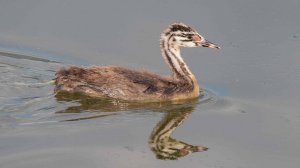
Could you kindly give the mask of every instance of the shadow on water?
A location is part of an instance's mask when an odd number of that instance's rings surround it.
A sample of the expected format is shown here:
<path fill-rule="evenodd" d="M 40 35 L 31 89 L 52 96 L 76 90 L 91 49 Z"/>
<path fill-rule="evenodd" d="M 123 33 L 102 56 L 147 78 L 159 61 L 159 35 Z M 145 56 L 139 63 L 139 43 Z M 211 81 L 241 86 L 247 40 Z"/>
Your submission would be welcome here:
<path fill-rule="evenodd" d="M 82 95 L 83 94 L 72 94 L 64 92 L 61 92 L 55 95 L 57 101 L 61 102 L 66 101 L 75 101 L 79 103 L 79 105 L 73 106 L 66 109 L 56 113 L 80 113 L 84 111 L 94 112 L 106 112 L 105 114 L 101 113 L 101 115 L 96 114 L 90 117 L 84 117 L 72 119 L 64 120 L 65 121 L 74 121 L 98 118 L 114 115 L 120 112 L 128 111 L 143 110 L 155 112 L 160 112 L 164 113 L 164 115 L 160 122 L 154 127 L 150 135 L 149 140 L 149 146 L 156 156 L 157 159 L 166 160 L 175 160 L 181 157 L 183 157 L 195 152 L 202 152 L 208 150 L 207 147 L 191 145 L 182 141 L 176 140 L 171 137 L 172 133 L 184 122 L 195 109 L 197 105 L 208 102 L 212 101 L 213 98 L 208 92 L 204 91 L 201 94 L 200 98 L 175 103 L 169 102 L 145 103 L 129 102 L 117 100 L 102 99 L 98 99 Z"/>

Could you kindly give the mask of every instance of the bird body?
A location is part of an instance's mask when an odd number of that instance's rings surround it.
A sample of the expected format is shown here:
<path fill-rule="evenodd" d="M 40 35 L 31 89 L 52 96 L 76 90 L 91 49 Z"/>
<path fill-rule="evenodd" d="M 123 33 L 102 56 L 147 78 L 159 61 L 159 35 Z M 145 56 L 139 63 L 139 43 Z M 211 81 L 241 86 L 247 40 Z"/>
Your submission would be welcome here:
<path fill-rule="evenodd" d="M 57 72 L 56 85 L 56 90 L 62 90 L 70 92 L 77 92 L 84 93 L 90 96 L 97 97 L 120 99 L 132 101 L 155 101 L 178 100 L 198 97 L 199 93 L 199 89 L 198 85 L 193 85 L 171 77 L 164 77 L 145 71 L 137 71 L 121 67 L 107 66 L 94 66 L 89 68 L 71 67 L 68 69 L 63 69 Z"/>
<path fill-rule="evenodd" d="M 214 44 L 209 42 L 190 27 L 182 23 L 174 23 L 162 33 L 160 42 L 161 44 L 162 55 L 172 71 L 173 75 L 169 77 L 162 76 L 145 71 L 141 71 L 133 70 L 121 67 L 109 66 L 95 66 L 87 68 L 76 67 L 74 66 L 67 69 L 62 69 L 56 73 L 55 84 L 56 84 L 55 91 L 79 92 L 93 97 L 118 99 L 132 101 L 145 101 L 149 102 L 166 101 L 174 101 L 195 98 L 199 96 L 199 91 L 200 89 L 197 80 L 181 57 L 180 52 L 180 47 L 196 47 L 200 46 L 214 48 L 220 48 Z"/>

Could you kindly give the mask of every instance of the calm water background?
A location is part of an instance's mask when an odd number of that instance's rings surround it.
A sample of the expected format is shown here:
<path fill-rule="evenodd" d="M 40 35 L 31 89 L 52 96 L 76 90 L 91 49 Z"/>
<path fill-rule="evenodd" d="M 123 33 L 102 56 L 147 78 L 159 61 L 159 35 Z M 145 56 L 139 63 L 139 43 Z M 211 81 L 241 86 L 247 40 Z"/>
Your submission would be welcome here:
<path fill-rule="evenodd" d="M 238 1 L 234 0 L 186 1 L 157 0 L 149 1 L 134 0 L 126 1 L 112 1 L 44 0 L 10 1 L 0 1 L 0 126 L 0 167 L 31 167 L 190 167 L 255 168 L 259 167 L 278 168 L 285 167 L 291 168 L 300 166 L 300 56 L 300 0 L 281 1 L 277 0 L 268 0 Z M 189 117 L 173 134 L 174 138 L 195 145 L 203 145 L 210 148 L 207 152 L 195 153 L 174 161 L 157 159 L 148 146 L 149 137 L 153 129 L 166 113 L 164 107 L 144 108 L 140 105 L 136 108 L 121 107 L 117 104 L 110 106 L 93 108 L 89 107 L 79 108 L 80 102 L 76 100 L 70 101 L 59 101 L 53 93 L 53 86 L 48 83 L 59 68 L 74 65 L 88 66 L 113 64 L 138 69 L 144 69 L 166 75 L 170 72 L 160 56 L 159 43 L 159 34 L 173 21 L 181 21 L 192 26 L 209 40 L 221 45 L 222 49 L 217 51 L 208 49 L 184 49 L 183 54 L 186 61 L 198 79 L 211 101 L 198 100 Z M 69 108 L 76 109 L 71 113 L 65 113 Z"/>

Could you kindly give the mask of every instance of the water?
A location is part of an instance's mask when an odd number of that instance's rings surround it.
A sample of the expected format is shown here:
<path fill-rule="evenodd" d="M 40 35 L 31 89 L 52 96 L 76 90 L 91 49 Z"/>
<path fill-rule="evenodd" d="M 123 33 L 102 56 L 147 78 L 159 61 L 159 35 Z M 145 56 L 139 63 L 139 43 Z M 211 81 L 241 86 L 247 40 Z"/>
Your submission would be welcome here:
<path fill-rule="evenodd" d="M 299 57 L 300 49 L 300 25 L 298 21 L 300 3 L 296 0 L 282 1 L 237 1 L 229 0 L 220 2 L 212 0 L 207 2 L 189 1 L 139 1 L 131 0 L 125 4 L 121 1 L 102 2 L 98 1 L 39 1 L 30 0 L 26 1 L 8 1 L 0 2 L 0 131 L 0 167 L 155 167 L 239 167 L 243 168 L 266 167 L 295 167 L 299 166 L 300 146 L 300 104 L 300 74 Z M 163 103 L 142 104 L 89 98 L 81 95 L 55 95 L 53 91 L 54 86 L 50 82 L 58 69 L 72 65 L 84 66 L 97 65 L 118 65 L 138 69 L 144 69 L 165 75 L 169 72 L 160 55 L 158 40 L 160 32 L 173 21 L 180 21 L 191 25 L 209 40 L 222 46 L 222 50 L 196 49 L 183 49 L 184 58 L 204 89 L 199 99 L 177 104 Z M 174 154 L 162 155 L 163 150 L 158 150 L 159 145 L 165 145 L 171 142 L 179 146 L 184 143 L 187 147 Z M 161 143 L 155 140 L 160 131 L 168 128 L 174 128 L 171 136 Z M 198 146 L 208 147 L 208 151 L 189 153 L 187 149 L 194 149 Z"/>

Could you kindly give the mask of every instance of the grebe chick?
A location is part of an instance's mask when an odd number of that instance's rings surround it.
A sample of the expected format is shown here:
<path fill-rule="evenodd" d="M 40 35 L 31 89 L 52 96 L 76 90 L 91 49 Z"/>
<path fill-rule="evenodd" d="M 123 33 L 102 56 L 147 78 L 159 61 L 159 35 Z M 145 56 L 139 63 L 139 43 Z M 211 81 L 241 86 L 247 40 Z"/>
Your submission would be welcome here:
<path fill-rule="evenodd" d="M 194 98 L 198 97 L 200 88 L 196 79 L 182 58 L 180 52 L 180 47 L 206 47 L 219 49 L 218 46 L 208 41 L 194 30 L 190 27 L 182 23 L 173 23 L 161 34 L 160 45 L 163 57 L 173 73 L 173 75 L 169 77 L 160 76 L 149 72 L 132 70 L 121 67 L 109 66 L 94 66 L 89 68 L 71 67 L 67 69 L 62 69 L 56 73 L 55 84 L 55 91 L 65 91 L 74 93 L 77 92 L 85 94 L 89 96 L 103 98 L 109 98 L 133 101 L 145 101 L 149 102 L 166 101 L 174 101 Z"/>

